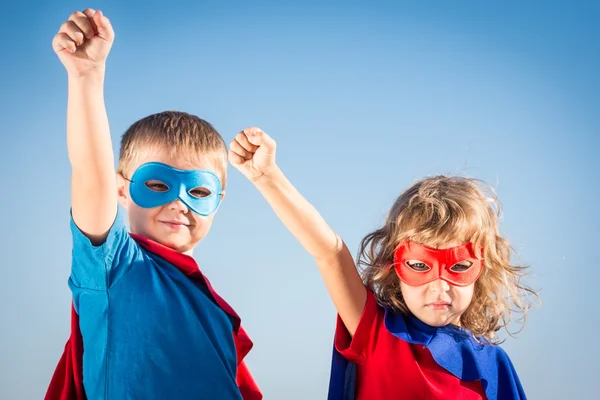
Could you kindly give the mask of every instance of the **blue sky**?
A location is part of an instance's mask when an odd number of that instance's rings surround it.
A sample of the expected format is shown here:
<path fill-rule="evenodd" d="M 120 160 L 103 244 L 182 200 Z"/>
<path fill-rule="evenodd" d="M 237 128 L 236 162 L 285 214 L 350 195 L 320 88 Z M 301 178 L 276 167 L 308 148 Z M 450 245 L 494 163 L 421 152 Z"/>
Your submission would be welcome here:
<path fill-rule="evenodd" d="M 362 237 L 382 223 L 385 213 L 402 190 L 421 177 L 438 173 L 463 174 L 492 182 L 505 208 L 500 227 L 532 270 L 528 283 L 541 290 L 542 307 L 533 311 L 524 331 L 504 344 L 531 399 L 591 398 L 596 391 L 598 340 L 586 337 L 600 329 L 595 299 L 600 273 L 593 255 L 586 254 L 597 246 L 599 227 L 600 74 L 600 6 L 598 2 L 481 2 L 469 1 L 225 2 L 61 1 L 59 5 L 36 1 L 0 5 L 0 37 L 4 38 L 0 77 L 2 118 L 0 164 L 4 179 L 2 202 L 4 229 L 0 232 L 1 268 L 0 292 L 1 348 L 0 399 L 38 399 L 43 395 L 68 334 L 70 295 L 67 285 L 71 243 L 68 225 L 70 169 L 65 146 L 66 73 L 49 45 L 56 30 L 72 11 L 89 7 L 103 10 L 113 23 L 117 37 L 107 64 L 106 98 L 115 149 L 122 133 L 132 122 L 151 113 L 171 109 L 193 112 L 213 123 L 228 143 L 241 128 L 258 125 L 278 141 L 278 159 L 281 167 L 355 252 Z M 323 399 L 326 395 L 335 312 L 313 262 L 279 222 L 259 194 L 237 171 L 230 167 L 227 195 L 210 234 L 197 250 L 196 258 L 219 292 L 237 309 L 256 345 L 248 362 L 267 399 Z"/>

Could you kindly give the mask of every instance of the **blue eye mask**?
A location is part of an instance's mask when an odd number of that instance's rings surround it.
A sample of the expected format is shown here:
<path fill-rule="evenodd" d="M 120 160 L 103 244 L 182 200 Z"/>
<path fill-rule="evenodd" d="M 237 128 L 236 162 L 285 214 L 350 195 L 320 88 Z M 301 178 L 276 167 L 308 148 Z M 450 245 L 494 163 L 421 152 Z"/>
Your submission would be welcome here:
<path fill-rule="evenodd" d="M 214 213 L 218 207 L 222 193 L 222 187 L 220 179 L 212 172 L 207 170 L 180 170 L 158 162 L 150 162 L 142 165 L 136 169 L 130 181 L 130 194 L 134 203 L 143 208 L 152 208 L 167 204 L 178 199 L 194 212 L 203 216 L 208 216 Z M 203 189 L 195 193 L 194 189 Z M 157 182 L 160 185 L 152 185 Z M 151 183 L 150 187 L 146 185 Z"/>

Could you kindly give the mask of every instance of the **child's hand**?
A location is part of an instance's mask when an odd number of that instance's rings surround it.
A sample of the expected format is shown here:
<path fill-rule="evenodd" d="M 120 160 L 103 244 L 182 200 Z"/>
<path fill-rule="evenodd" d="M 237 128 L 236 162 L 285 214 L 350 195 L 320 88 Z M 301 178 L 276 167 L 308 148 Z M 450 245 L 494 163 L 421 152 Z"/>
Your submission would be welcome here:
<path fill-rule="evenodd" d="M 53 48 L 70 76 L 84 76 L 95 70 L 103 68 L 114 39 L 114 31 L 108 19 L 101 12 L 87 9 L 83 12 L 74 12 L 65 23 L 63 23 L 52 41 Z"/>
<path fill-rule="evenodd" d="M 228 154 L 230 163 L 251 181 L 255 181 L 264 176 L 269 176 L 269 174 L 275 167 L 276 142 L 259 128 L 251 127 L 253 128 L 247 128 L 239 133 L 230 144 L 230 149 Z"/>

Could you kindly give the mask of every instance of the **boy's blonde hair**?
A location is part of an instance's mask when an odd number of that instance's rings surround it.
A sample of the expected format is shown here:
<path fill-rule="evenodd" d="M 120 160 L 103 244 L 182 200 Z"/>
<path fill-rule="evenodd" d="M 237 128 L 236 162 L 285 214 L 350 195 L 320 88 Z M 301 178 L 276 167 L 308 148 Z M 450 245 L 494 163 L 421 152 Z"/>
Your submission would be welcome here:
<path fill-rule="evenodd" d="M 405 314 L 409 313 L 400 289 L 400 280 L 392 267 L 394 251 L 399 244 L 406 241 L 418 242 L 433 247 L 442 248 L 452 242 L 471 242 L 483 248 L 484 268 L 475 284 L 473 298 L 469 306 L 460 318 L 460 325 L 469 330 L 476 337 L 482 337 L 493 342 L 497 341 L 495 332 L 501 328 L 506 328 L 511 320 L 513 312 L 522 313 L 521 323 L 525 323 L 526 313 L 529 308 L 529 294 L 537 298 L 537 293 L 519 282 L 525 274 L 527 266 L 510 264 L 512 249 L 506 239 L 499 235 L 498 220 L 501 214 L 501 206 L 493 190 L 486 184 L 478 180 L 461 177 L 436 176 L 416 182 L 398 198 L 391 209 L 383 226 L 365 237 L 361 243 L 358 260 L 365 285 L 373 291 L 380 303 Z"/>
<path fill-rule="evenodd" d="M 170 157 L 178 157 L 191 164 L 196 164 L 201 160 L 207 160 L 213 165 L 221 179 L 223 188 L 225 188 L 226 181 L 227 157 L 227 148 L 222 137 L 210 123 L 194 115 L 183 112 L 173 111 L 166 111 L 145 117 L 134 123 L 125 133 L 122 138 L 117 172 L 128 178 L 133 173 L 132 168 L 138 161 L 150 152 L 161 152 Z"/>

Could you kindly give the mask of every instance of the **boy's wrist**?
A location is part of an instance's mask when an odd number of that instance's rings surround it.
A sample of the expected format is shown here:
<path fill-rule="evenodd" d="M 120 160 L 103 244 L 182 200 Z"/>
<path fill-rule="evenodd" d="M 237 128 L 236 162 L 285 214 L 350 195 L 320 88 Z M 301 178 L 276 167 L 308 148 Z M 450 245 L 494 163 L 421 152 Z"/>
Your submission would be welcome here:
<path fill-rule="evenodd" d="M 252 181 L 256 188 L 260 190 L 263 188 L 275 186 L 279 183 L 285 181 L 285 176 L 279 167 L 275 163 L 275 165 L 262 175 L 256 179 Z"/>
<path fill-rule="evenodd" d="M 105 65 L 101 65 L 83 73 L 68 73 L 68 79 L 69 83 L 74 82 L 74 83 L 85 82 L 103 82 L 105 75 Z"/>

